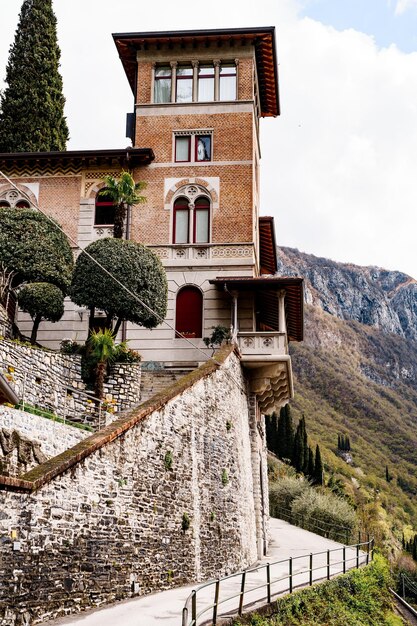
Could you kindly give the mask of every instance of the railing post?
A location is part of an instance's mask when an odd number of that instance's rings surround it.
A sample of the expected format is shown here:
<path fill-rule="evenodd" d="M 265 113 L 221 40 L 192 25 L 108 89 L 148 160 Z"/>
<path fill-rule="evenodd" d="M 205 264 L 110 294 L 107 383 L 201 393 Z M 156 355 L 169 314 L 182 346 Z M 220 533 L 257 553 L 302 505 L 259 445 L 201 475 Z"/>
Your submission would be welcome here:
<path fill-rule="evenodd" d="M 373 560 L 374 556 L 374 538 L 372 538 L 371 543 L 371 560 Z"/>
<path fill-rule="evenodd" d="M 366 559 L 366 563 L 368 566 L 369 562 L 369 556 L 370 548 L 369 533 L 368 536 L 367 548 Z"/>
<path fill-rule="evenodd" d="M 197 612 L 197 607 L 196 592 L 194 589 L 192 592 L 192 619 L 191 626 L 196 626 Z"/>
<path fill-rule="evenodd" d="M 293 590 L 293 572 L 292 557 L 290 557 L 289 560 L 289 593 L 291 594 Z"/>
<path fill-rule="evenodd" d="M 240 617 L 242 615 L 244 598 L 245 584 L 246 575 L 246 571 L 245 570 L 242 574 L 241 588 L 239 602 L 239 608 L 238 613 Z"/>
<path fill-rule="evenodd" d="M 188 608 L 186 607 L 183 608 L 182 617 L 182 626 L 188 626 Z"/>
<path fill-rule="evenodd" d="M 215 596 L 213 608 L 213 617 L 212 621 L 214 626 L 216 626 L 217 620 L 217 614 L 219 597 L 220 581 L 220 579 L 217 579 L 215 585 Z"/>
<path fill-rule="evenodd" d="M 346 549 L 347 548 L 343 547 L 343 573 L 346 573 Z"/>
<path fill-rule="evenodd" d="M 330 580 L 330 550 L 327 550 L 327 579 Z"/>
<path fill-rule="evenodd" d="M 360 549 L 359 544 L 357 544 L 356 549 L 356 567 L 358 570 L 359 566 L 359 551 Z"/>
<path fill-rule="evenodd" d="M 313 553 L 310 553 L 309 562 L 309 585 L 312 586 L 313 580 Z"/>
<path fill-rule="evenodd" d="M 271 602 L 271 589 L 270 570 L 270 563 L 267 563 L 266 567 L 267 577 L 267 601 L 269 605 Z"/>

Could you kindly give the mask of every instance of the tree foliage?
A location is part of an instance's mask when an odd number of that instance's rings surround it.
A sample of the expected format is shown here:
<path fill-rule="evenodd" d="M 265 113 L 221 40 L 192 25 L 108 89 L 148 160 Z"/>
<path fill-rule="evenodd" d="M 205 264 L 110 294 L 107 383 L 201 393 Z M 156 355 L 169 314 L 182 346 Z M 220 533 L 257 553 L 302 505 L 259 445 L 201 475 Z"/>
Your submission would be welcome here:
<path fill-rule="evenodd" d="M 95 362 L 95 390 L 98 397 L 103 399 L 104 395 L 104 382 L 108 364 L 116 360 L 118 350 L 118 346 L 116 346 L 112 332 L 110 329 L 100 329 L 99 331 L 91 333 L 88 342 L 91 356 Z"/>
<path fill-rule="evenodd" d="M 1 97 L 0 108 L 0 152 L 19 152 L 58 151 L 65 150 L 68 137 L 68 130 L 64 112 L 65 99 L 62 92 L 63 88 L 62 80 L 59 70 L 60 51 L 57 40 L 56 18 L 53 11 L 51 0 L 24 0 L 21 11 L 13 45 L 11 46 L 6 73 L 6 87 Z"/>
<path fill-rule="evenodd" d="M 18 297 L 19 306 L 25 312 L 29 313 L 34 323 L 31 338 L 31 343 L 35 345 L 39 326 L 41 320 L 47 320 L 52 322 L 56 322 L 60 320 L 64 312 L 64 296 L 62 291 L 54 285 L 47 283 L 33 283 L 24 286 L 19 292 Z"/>
<path fill-rule="evenodd" d="M 47 282 L 56 285 L 66 294 L 70 285 L 73 266 L 73 256 L 68 240 L 55 224 L 38 211 L 31 209 L 18 209 L 0 208 L 0 264 L 11 272 L 14 287 L 24 282 Z"/>
<path fill-rule="evenodd" d="M 130 241 L 120 239 L 106 238 L 91 243 L 85 250 L 153 311 L 148 310 L 126 291 L 85 254 L 81 253 L 76 262 L 71 289 L 71 298 L 76 304 L 90 308 L 96 307 L 105 311 L 110 325 L 113 319 L 117 320 L 113 333 L 116 333 L 121 321 L 126 320 L 148 328 L 156 327 L 165 318 L 167 307 L 167 281 L 165 271 L 158 257 L 143 245 Z"/>
<path fill-rule="evenodd" d="M 104 180 L 106 187 L 98 193 L 104 195 L 112 200 L 116 208 L 115 213 L 113 233 L 114 238 L 122 238 L 124 234 L 124 224 L 128 207 L 145 202 L 146 198 L 138 193 L 145 188 L 146 183 L 142 182 L 135 183 L 131 174 L 127 171 L 122 171 L 120 178 L 118 180 L 111 176 L 106 176 Z"/>

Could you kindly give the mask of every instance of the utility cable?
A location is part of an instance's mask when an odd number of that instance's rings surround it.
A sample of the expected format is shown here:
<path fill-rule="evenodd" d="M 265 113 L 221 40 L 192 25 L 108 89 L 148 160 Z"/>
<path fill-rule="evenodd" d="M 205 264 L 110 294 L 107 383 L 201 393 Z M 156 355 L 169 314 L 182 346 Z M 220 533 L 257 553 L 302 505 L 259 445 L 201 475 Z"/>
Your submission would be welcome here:
<path fill-rule="evenodd" d="M 166 320 L 140 299 L 138 295 L 133 292 L 127 287 L 113 274 L 88 252 L 80 247 L 78 243 L 70 236 L 65 232 L 61 225 L 56 222 L 46 213 L 40 208 L 38 202 L 34 203 L 26 192 L 22 192 L 0 169 L 0 174 L 19 194 L 23 194 L 31 206 L 33 207 L 43 215 L 59 230 L 63 233 L 76 249 L 80 250 L 81 254 L 84 254 L 117 284 L 134 299 L 146 310 L 157 318 L 160 323 L 164 324 L 174 331 L 175 335 L 187 341 L 191 346 L 202 354 L 206 360 L 210 358 L 220 365 L 220 364 L 213 356 L 209 356 L 204 350 L 195 344 L 188 338 L 178 331 Z M 225 369 L 227 374 L 246 396 L 246 391 L 239 382 L 235 379 L 233 375 Z"/>

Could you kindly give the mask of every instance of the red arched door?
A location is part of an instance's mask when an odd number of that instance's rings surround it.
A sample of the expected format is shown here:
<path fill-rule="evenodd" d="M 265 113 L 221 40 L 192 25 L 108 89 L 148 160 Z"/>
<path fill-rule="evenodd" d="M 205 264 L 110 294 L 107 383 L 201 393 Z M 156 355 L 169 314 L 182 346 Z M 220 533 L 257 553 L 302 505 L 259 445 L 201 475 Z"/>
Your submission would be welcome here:
<path fill-rule="evenodd" d="M 176 302 L 176 331 L 187 337 L 191 338 L 196 337 L 201 338 L 202 336 L 203 297 L 201 292 L 198 288 L 191 286 L 185 286 L 178 292 Z"/>

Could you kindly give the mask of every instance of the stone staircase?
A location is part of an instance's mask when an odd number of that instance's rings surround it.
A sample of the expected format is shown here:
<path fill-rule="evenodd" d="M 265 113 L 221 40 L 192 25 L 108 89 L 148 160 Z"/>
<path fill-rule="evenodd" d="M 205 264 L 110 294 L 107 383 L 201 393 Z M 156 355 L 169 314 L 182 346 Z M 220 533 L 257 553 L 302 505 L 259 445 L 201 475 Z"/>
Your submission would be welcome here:
<path fill-rule="evenodd" d="M 165 389 L 168 386 L 173 383 L 186 374 L 190 372 L 193 368 L 187 369 L 178 369 L 154 371 L 142 371 L 141 376 L 141 402 L 144 402 L 154 395 Z"/>

